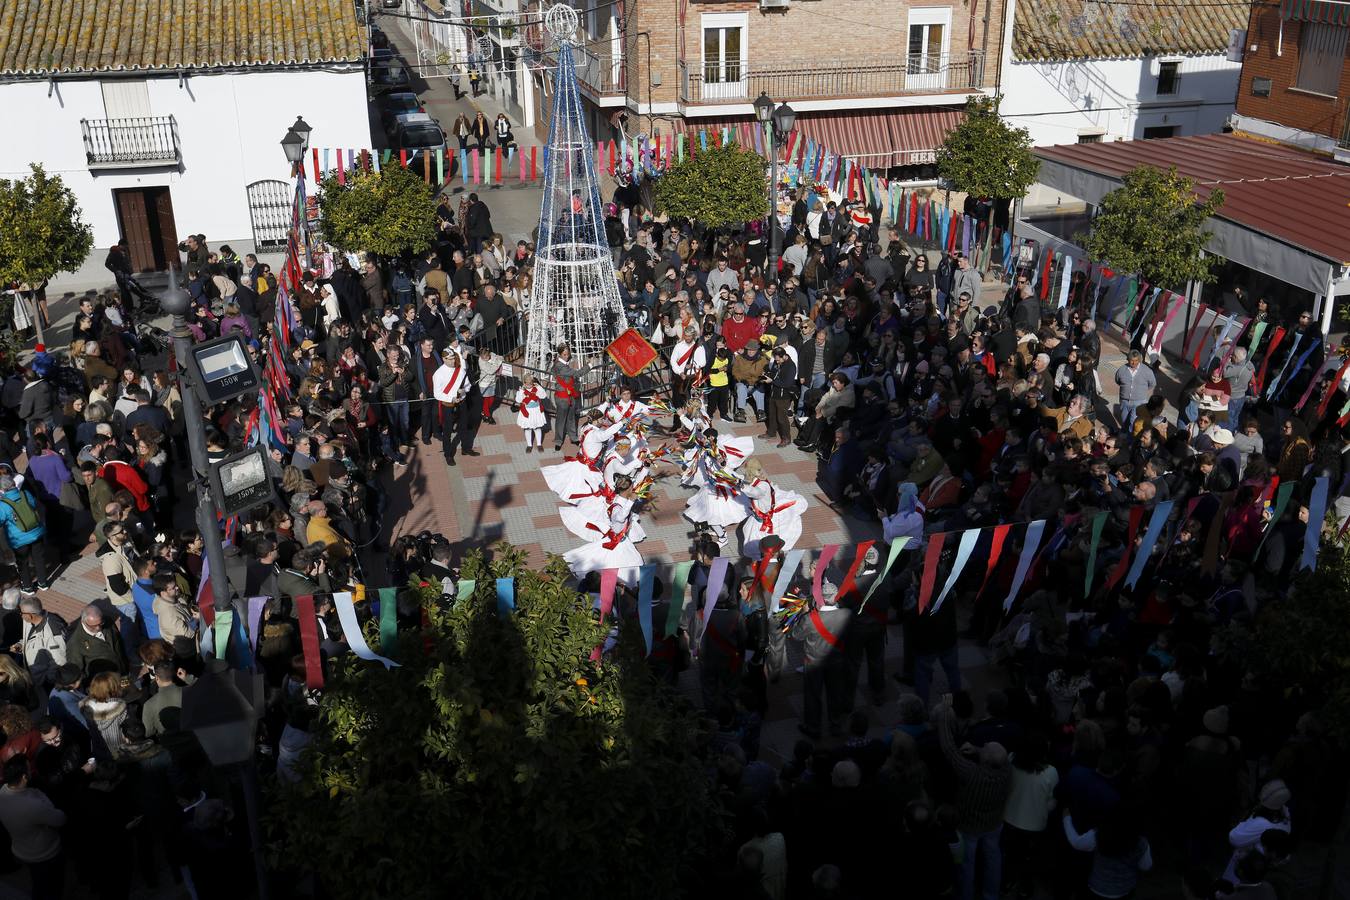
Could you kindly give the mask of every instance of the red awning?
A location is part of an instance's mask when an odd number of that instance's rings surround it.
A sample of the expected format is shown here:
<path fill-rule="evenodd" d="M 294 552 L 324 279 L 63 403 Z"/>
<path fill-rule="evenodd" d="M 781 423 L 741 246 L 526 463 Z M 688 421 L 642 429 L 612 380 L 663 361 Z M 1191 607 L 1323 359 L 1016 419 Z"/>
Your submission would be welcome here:
<path fill-rule="evenodd" d="M 934 161 L 936 149 L 942 145 L 948 132 L 962 121 L 965 110 L 943 107 L 900 110 L 863 110 L 834 113 L 803 112 L 796 115 L 796 130 L 804 137 L 869 168 L 882 170 L 895 166 L 926 164 Z M 739 135 L 753 120 L 747 116 L 730 119 L 685 118 L 684 131 L 731 129 Z"/>

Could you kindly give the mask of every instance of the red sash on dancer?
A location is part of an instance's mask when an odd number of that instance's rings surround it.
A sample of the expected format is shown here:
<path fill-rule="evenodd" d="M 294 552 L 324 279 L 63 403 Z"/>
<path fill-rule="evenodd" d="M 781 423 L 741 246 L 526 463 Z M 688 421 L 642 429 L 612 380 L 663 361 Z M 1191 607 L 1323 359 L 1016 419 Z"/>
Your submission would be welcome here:
<path fill-rule="evenodd" d="M 699 347 L 699 343 L 695 343 L 676 360 L 676 365 L 682 369 L 688 362 Z"/>
<path fill-rule="evenodd" d="M 612 487 L 603 483 L 593 491 L 588 493 L 579 493 L 570 495 L 568 499 L 573 500 L 578 500 L 590 497 L 601 497 L 612 503 L 615 498 L 615 493 Z"/>
<path fill-rule="evenodd" d="M 809 619 L 820 636 L 832 647 L 838 647 L 840 641 L 838 637 L 826 628 L 818 610 L 812 609 L 809 615 Z"/>
<path fill-rule="evenodd" d="M 774 499 L 776 495 L 775 489 L 770 484 L 770 510 L 762 511 L 751 501 L 751 512 L 759 521 L 767 534 L 774 534 L 773 516 L 791 508 L 793 504 L 791 502 L 780 505 L 774 507 Z"/>
<path fill-rule="evenodd" d="M 575 400 L 580 398 L 580 394 L 575 385 L 575 379 L 556 376 L 558 386 L 555 392 L 555 396 L 559 399 L 564 400 Z"/>
<path fill-rule="evenodd" d="M 523 397 L 521 403 L 523 407 L 532 403 L 538 403 L 543 399 L 541 394 L 537 393 L 535 388 L 531 388 L 530 391 L 526 392 Z"/>

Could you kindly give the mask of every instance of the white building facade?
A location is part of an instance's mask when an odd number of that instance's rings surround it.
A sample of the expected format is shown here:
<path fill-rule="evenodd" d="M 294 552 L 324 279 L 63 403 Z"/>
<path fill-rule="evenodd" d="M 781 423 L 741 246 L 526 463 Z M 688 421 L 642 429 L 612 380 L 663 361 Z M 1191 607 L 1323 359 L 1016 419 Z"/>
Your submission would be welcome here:
<path fill-rule="evenodd" d="M 319 3 L 307 10 L 298 4 L 290 15 L 337 16 L 336 20 L 273 52 L 213 47 L 224 59 L 199 46 L 197 57 L 163 54 L 152 60 L 111 56 L 91 40 L 84 56 L 45 57 L 52 62 L 32 67 L 27 60 L 45 60 L 36 47 L 25 55 L 0 43 L 0 105 L 15 123 L 30 123 L 22 138 L 0 141 L 0 179 L 25 177 L 32 162 L 42 164 L 48 173 L 59 175 L 78 197 L 84 220 L 93 227 L 95 248 L 81 270 L 65 280 L 74 284 L 105 281 L 102 259 L 116 240 L 127 239 L 134 267 L 142 271 L 164 269 L 175 259 L 174 248 L 188 234 L 205 234 L 212 247 L 228 243 L 237 253 L 270 252 L 283 237 L 290 216 L 291 172 L 279 143 L 299 115 L 311 126 L 310 146 L 369 148 L 370 132 L 364 67 L 365 39 L 350 3 Z M 36 38 L 47 43 L 82 45 L 82 35 L 49 25 Z M 160 0 L 158 13 L 169 16 L 183 0 Z M 257 0 L 237 0 L 235 13 L 247 16 Z M 122 18 L 114 0 L 112 20 Z"/>
<path fill-rule="evenodd" d="M 1167 19 L 1145 5 L 1100 4 L 1081 0 L 1008 0 L 1014 13 L 1005 17 L 1011 33 L 1006 41 L 999 88 L 1003 96 L 1000 111 L 1010 124 L 1028 129 L 1035 146 L 1185 136 L 1221 131 L 1233 109 L 1242 63 L 1228 61 L 1230 34 L 1244 25 L 1245 9 L 1181 0 L 1175 6 L 1178 18 Z"/>

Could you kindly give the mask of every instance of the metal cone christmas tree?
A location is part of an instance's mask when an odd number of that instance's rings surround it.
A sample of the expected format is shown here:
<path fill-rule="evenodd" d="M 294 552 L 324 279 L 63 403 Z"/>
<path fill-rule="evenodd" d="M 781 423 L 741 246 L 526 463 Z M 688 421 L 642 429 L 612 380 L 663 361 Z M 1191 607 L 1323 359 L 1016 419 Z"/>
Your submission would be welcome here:
<path fill-rule="evenodd" d="M 574 9 L 561 5 L 551 8 L 545 18 L 546 29 L 558 43 L 558 60 L 554 78 L 554 100 L 548 142 L 544 155 L 543 189 L 533 284 L 528 307 L 529 321 L 525 365 L 537 370 L 548 370 L 560 344 L 566 343 L 583 363 L 594 367 L 584 382 L 593 389 L 602 377 L 605 347 L 627 328 L 616 275 L 606 237 L 593 146 L 584 124 L 571 43 L 577 21 Z"/>

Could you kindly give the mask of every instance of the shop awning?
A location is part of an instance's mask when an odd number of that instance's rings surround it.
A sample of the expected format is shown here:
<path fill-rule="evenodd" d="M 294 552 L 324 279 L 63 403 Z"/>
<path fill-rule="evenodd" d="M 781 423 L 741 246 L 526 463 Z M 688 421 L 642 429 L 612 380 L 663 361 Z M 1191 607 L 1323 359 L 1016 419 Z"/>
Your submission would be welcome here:
<path fill-rule="evenodd" d="M 1328 2 L 1328 0 L 1281 0 L 1281 14 L 1283 19 L 1346 26 L 1350 26 L 1350 2 Z"/>
<path fill-rule="evenodd" d="M 937 107 L 933 108 L 898 110 L 858 110 L 833 113 L 802 112 L 797 114 L 795 128 L 801 136 L 825 146 L 830 152 L 843 155 L 868 168 L 884 170 L 894 166 L 916 165 L 932 163 L 948 132 L 963 120 L 964 110 L 960 108 Z M 747 117 L 708 119 L 690 117 L 684 120 L 685 131 L 731 129 L 738 133 L 754 121 Z"/>

